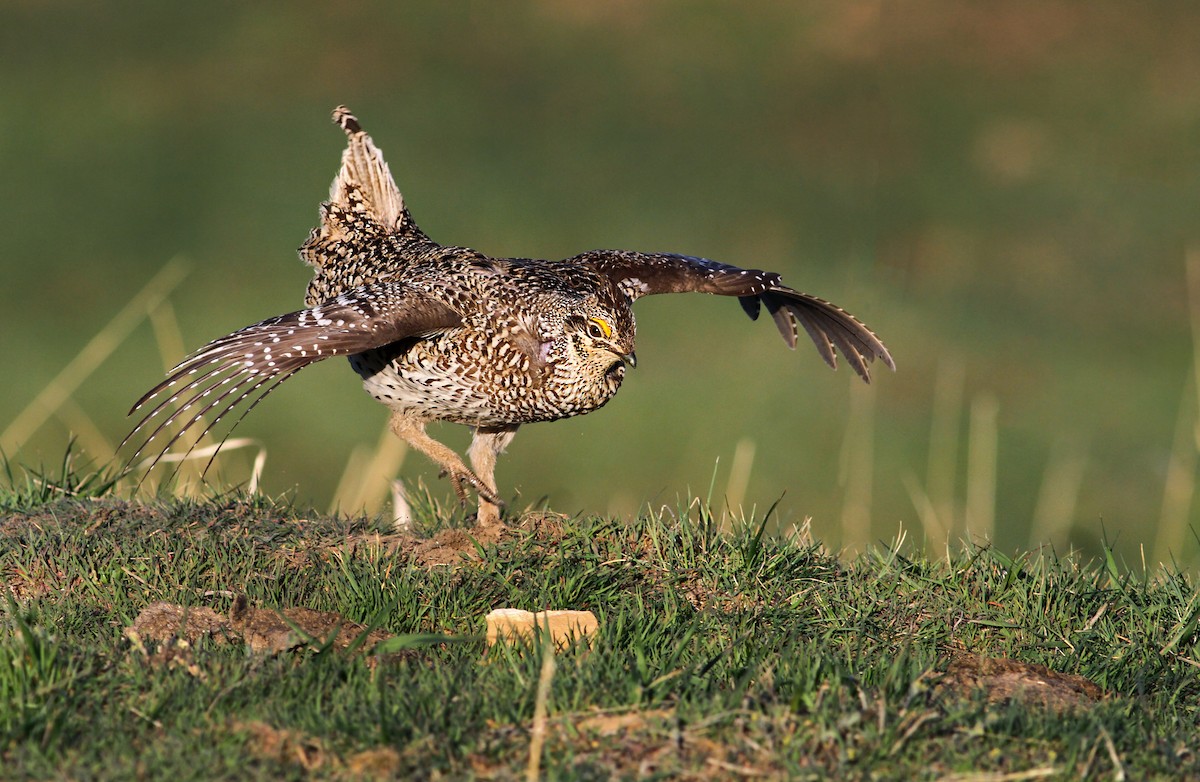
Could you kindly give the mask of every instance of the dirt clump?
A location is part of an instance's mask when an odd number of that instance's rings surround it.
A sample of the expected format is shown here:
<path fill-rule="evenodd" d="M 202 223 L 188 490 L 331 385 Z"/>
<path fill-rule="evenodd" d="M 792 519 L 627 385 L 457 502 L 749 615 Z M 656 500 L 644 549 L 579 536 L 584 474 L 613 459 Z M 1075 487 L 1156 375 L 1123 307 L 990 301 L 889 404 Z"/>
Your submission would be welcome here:
<path fill-rule="evenodd" d="M 326 612 L 300 607 L 279 610 L 252 606 L 244 595 L 237 595 L 227 616 L 220 614 L 210 608 L 186 606 L 163 602 L 154 603 L 142 610 L 132 624 L 125 629 L 125 635 L 138 646 L 146 640 L 166 644 L 181 640 L 192 646 L 202 638 L 210 638 L 219 643 L 235 643 L 239 640 L 256 653 L 276 654 L 303 647 L 321 648 L 328 644 L 337 649 L 346 649 L 356 644 L 361 651 L 368 653 L 379 643 L 392 636 L 381 630 L 369 630 L 366 626 L 349 620 L 335 612 Z"/>
<path fill-rule="evenodd" d="M 953 696 L 968 696 L 981 690 L 989 703 L 1017 703 L 1042 707 L 1054 712 L 1059 713 L 1089 706 L 1106 698 L 1107 694 L 1102 688 L 1083 676 L 1056 672 L 1042 665 L 1004 658 L 986 658 L 970 654 L 962 654 L 953 658 L 935 690 L 940 697 Z"/>
<path fill-rule="evenodd" d="M 400 754 L 392 747 L 378 747 L 365 750 L 343 757 L 330 750 L 320 738 L 294 730 L 279 728 L 262 721 L 234 722 L 230 729 L 246 735 L 246 750 L 251 756 L 290 765 L 296 765 L 310 772 L 320 770 L 333 773 L 334 778 L 358 779 L 393 779 L 398 772 L 401 764 Z"/>

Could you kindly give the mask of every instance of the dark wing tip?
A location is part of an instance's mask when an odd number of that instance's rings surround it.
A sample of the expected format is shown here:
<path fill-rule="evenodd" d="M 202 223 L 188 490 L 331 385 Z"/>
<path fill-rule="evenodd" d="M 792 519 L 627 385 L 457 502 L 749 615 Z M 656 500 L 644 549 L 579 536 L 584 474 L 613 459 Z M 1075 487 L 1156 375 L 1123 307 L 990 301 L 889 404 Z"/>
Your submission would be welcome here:
<path fill-rule="evenodd" d="M 877 358 L 894 371 L 895 364 L 886 348 L 874 333 L 856 318 L 830 302 L 786 287 L 778 274 L 758 269 L 746 269 L 699 257 L 665 253 L 643 253 L 614 250 L 598 250 L 576 256 L 571 262 L 585 263 L 608 278 L 632 301 L 646 295 L 666 293 L 697 292 L 736 297 L 749 317 L 756 320 L 762 306 L 766 306 L 783 338 L 792 349 L 796 347 L 799 327 L 803 327 L 825 362 L 836 369 L 836 357 L 839 352 L 864 381 L 870 382 L 869 364 Z"/>
<path fill-rule="evenodd" d="M 781 333 L 789 346 L 794 348 L 796 343 L 796 325 L 803 327 L 816 347 L 823 360 L 832 368 L 836 369 L 836 356 L 840 353 L 855 372 L 865 382 L 870 383 L 870 363 L 877 359 L 895 372 L 895 362 L 884 344 L 868 327 L 848 312 L 825 300 L 780 286 L 759 296 L 772 314 Z"/>
<path fill-rule="evenodd" d="M 761 303 L 760 298 L 756 295 L 739 296 L 739 303 L 751 320 L 757 320 L 759 316 Z"/>

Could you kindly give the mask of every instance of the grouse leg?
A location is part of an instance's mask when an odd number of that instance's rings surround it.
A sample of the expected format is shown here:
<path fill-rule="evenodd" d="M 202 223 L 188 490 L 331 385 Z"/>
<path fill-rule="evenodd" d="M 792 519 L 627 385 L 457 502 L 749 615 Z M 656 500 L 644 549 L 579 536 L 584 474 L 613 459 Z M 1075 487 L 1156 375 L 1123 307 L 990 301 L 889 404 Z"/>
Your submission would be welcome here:
<path fill-rule="evenodd" d="M 466 503 L 466 492 L 463 486 L 464 481 L 472 486 L 479 495 L 481 506 L 485 502 L 494 503 L 498 501 L 494 486 L 484 483 L 465 465 L 460 457 L 452 449 L 430 437 L 425 431 L 426 421 L 419 417 L 393 412 L 389 423 L 391 431 L 398 437 L 424 454 L 441 467 L 451 481 L 456 494 L 462 503 Z"/>
<path fill-rule="evenodd" d="M 515 436 L 518 425 L 497 427 L 476 427 L 468 454 L 475 474 L 487 487 L 491 496 L 487 497 L 484 492 L 480 492 L 480 501 L 477 522 L 481 525 L 494 525 L 500 523 L 499 508 L 500 503 L 496 498 L 496 488 L 494 473 L 497 456 L 505 449 Z"/>

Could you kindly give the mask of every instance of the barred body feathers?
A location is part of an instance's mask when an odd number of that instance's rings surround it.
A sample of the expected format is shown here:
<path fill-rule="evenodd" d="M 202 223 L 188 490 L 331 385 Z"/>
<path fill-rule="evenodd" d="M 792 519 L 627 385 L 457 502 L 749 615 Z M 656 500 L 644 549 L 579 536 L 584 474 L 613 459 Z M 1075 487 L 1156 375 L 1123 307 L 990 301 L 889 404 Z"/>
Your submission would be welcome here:
<path fill-rule="evenodd" d="M 379 149 L 348 110 L 340 106 L 333 115 L 349 141 L 317 226 L 299 252 L 314 271 L 303 309 L 248 326 L 210 343 L 180 363 L 130 410 L 144 415 L 125 442 L 145 436 L 128 461 L 134 462 L 154 440 L 166 439 L 153 461 L 157 461 L 190 431 L 204 433 L 245 402 L 240 419 L 278 385 L 304 367 L 331 356 L 346 356 L 368 392 L 391 410 L 391 430 L 441 466 L 465 502 L 467 485 L 479 495 L 479 523 L 499 524 L 499 501 L 494 480 L 494 462 L 521 425 L 589 413 L 609 402 L 636 361 L 633 302 L 645 295 L 691 292 L 737 297 L 751 319 L 766 307 L 789 347 L 794 348 L 802 328 L 832 368 L 839 353 L 865 382 L 870 382 L 869 364 L 877 358 L 894 370 L 893 360 L 882 342 L 861 322 L 834 304 L 784 286 L 778 274 L 683 255 L 596 249 L 562 261 L 490 258 L 471 249 L 437 244 L 417 227 Z M 469 469 L 455 452 L 425 434 L 426 423 L 441 420 L 474 427 Z"/>

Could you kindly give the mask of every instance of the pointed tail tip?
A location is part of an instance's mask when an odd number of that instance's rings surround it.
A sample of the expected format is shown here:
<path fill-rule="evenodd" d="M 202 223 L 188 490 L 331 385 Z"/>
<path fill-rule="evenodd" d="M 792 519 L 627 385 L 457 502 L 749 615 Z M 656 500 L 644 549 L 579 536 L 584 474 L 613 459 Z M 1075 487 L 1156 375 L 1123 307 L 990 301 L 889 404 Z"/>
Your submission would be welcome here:
<path fill-rule="evenodd" d="M 364 132 L 359 124 L 357 119 L 345 105 L 339 105 L 333 110 L 332 115 L 333 122 L 343 129 L 347 135 L 352 135 Z"/>

